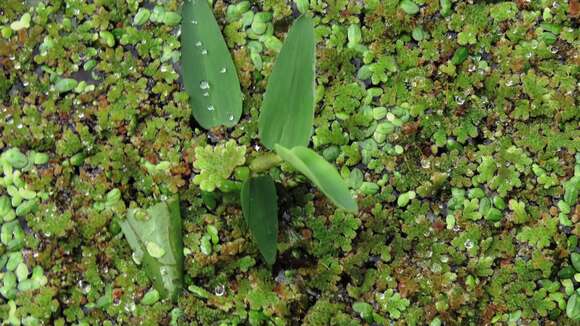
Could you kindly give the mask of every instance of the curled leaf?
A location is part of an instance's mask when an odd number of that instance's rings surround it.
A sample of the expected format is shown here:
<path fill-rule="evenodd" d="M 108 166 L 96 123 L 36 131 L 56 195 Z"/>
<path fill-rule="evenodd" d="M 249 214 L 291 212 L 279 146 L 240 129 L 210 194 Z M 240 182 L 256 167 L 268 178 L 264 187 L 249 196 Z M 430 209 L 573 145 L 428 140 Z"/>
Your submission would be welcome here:
<path fill-rule="evenodd" d="M 349 190 L 334 166 L 329 163 L 315 152 L 305 147 L 299 146 L 295 147 L 290 150 L 278 144 L 274 147 L 280 157 L 306 176 L 337 206 L 351 212 L 358 212 L 358 207 Z"/>

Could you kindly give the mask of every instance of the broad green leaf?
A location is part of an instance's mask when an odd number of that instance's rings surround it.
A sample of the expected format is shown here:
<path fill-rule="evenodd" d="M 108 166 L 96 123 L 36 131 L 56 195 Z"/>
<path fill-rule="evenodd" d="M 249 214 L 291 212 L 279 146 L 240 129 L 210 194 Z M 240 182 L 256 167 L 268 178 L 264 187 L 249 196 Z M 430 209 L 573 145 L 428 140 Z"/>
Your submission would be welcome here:
<path fill-rule="evenodd" d="M 182 13 L 181 45 L 182 49 L 181 56 L 183 82 L 186 90 L 189 95 L 194 117 L 201 126 L 207 129 L 223 125 L 231 128 L 239 121 L 242 111 L 242 95 L 236 69 L 223 37 L 207 0 L 192 0 L 184 2 Z"/>
<path fill-rule="evenodd" d="M 241 202 L 244 217 L 252 235 L 255 240 L 260 251 L 266 262 L 271 265 L 275 262 L 277 249 L 278 219 L 278 211 L 276 191 L 274 183 L 270 176 L 258 176 L 247 180 L 243 185 L 241 193 Z"/>
<path fill-rule="evenodd" d="M 358 212 L 358 207 L 349 190 L 334 166 L 329 163 L 315 152 L 305 147 L 299 146 L 290 150 L 282 146 L 277 144 L 274 149 L 280 157 L 306 176 L 337 206 L 351 212 Z"/>
<path fill-rule="evenodd" d="M 264 97 L 259 119 L 259 133 L 262 143 L 270 149 L 274 149 L 274 144 L 279 144 L 285 147 L 304 146 L 308 145 L 313 125 L 314 109 L 315 48 L 314 31 L 312 20 L 308 17 L 302 16 L 295 22 L 290 30 L 270 75 Z"/>
<path fill-rule="evenodd" d="M 134 252 L 133 256 L 135 260 L 142 263 L 148 276 L 152 281 L 155 287 L 163 297 L 176 299 L 183 286 L 183 251 L 181 217 L 178 197 L 175 197 L 146 209 L 130 209 L 126 220 L 120 223 L 123 232 L 130 246 Z"/>

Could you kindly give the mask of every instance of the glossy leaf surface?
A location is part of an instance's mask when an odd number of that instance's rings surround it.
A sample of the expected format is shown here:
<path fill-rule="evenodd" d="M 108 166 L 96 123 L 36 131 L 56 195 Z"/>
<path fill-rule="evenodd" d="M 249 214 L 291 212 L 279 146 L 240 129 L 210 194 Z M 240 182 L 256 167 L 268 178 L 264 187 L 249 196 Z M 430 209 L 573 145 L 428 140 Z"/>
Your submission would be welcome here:
<path fill-rule="evenodd" d="M 358 207 L 349 190 L 345 183 L 337 171 L 336 168 L 315 152 L 305 147 L 299 146 L 290 150 L 280 145 L 276 145 L 275 149 L 280 157 L 306 176 L 337 206 L 351 212 L 358 212 Z"/>
<path fill-rule="evenodd" d="M 314 113 L 315 44 L 313 23 L 310 17 L 303 16 L 296 20 L 290 30 L 270 75 L 259 118 L 259 133 L 262 143 L 270 149 L 274 149 L 274 144 L 279 144 L 285 147 L 304 146 L 308 145 L 312 130 Z"/>
<path fill-rule="evenodd" d="M 123 232 L 130 246 L 134 252 L 133 256 L 135 260 L 141 262 L 147 274 L 152 281 L 155 287 L 163 297 L 176 299 L 183 286 L 183 253 L 182 230 L 179 201 L 176 197 L 155 205 L 146 210 L 138 209 L 129 209 L 127 218 L 120 223 Z"/>
<path fill-rule="evenodd" d="M 244 217 L 252 235 L 260 251 L 266 262 L 271 265 L 276 261 L 278 225 L 278 210 L 276 188 L 271 176 L 259 176 L 248 179 L 243 185 L 241 193 L 241 202 Z"/>
<path fill-rule="evenodd" d="M 189 95 L 194 117 L 202 127 L 208 129 L 223 125 L 231 128 L 239 121 L 242 111 L 242 95 L 239 81 L 234 64 L 220 29 L 216 21 L 211 8 L 206 0 L 185 1 L 182 9 L 181 50 L 181 57 L 183 81 L 186 90 Z"/>

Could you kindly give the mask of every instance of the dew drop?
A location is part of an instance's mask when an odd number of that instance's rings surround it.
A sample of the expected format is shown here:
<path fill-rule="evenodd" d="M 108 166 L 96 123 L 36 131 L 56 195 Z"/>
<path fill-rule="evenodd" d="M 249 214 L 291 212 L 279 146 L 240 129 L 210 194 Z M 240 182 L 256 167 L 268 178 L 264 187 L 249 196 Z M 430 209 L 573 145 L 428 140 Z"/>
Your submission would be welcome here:
<path fill-rule="evenodd" d="M 216 296 L 223 296 L 225 293 L 225 286 L 223 285 L 219 285 L 215 287 L 214 292 Z"/>
<path fill-rule="evenodd" d="M 193 25 L 197 25 L 198 23 L 198 21 L 197 20 L 193 20 L 191 21 Z"/>
<path fill-rule="evenodd" d="M 209 96 L 209 92 L 204 92 L 203 95 L 204 97 L 208 97 Z"/>
<path fill-rule="evenodd" d="M 465 99 L 463 97 L 459 96 L 455 96 L 455 100 L 458 105 L 463 105 L 465 103 Z"/>
<path fill-rule="evenodd" d="M 224 66 L 222 69 L 221 67 L 220 73 L 226 73 L 227 70 Z"/>
<path fill-rule="evenodd" d="M 235 120 L 234 119 L 234 115 L 232 114 L 230 114 L 229 119 L 231 121 Z"/>
<path fill-rule="evenodd" d="M 132 258 L 134 262 L 138 265 L 140 265 L 142 261 L 143 256 L 142 254 L 138 254 L 134 252 L 132 254 Z"/>
<path fill-rule="evenodd" d="M 207 81 L 203 80 L 200 83 L 200 89 L 205 90 L 209 89 L 210 87 L 209 83 Z"/>
<path fill-rule="evenodd" d="M 473 244 L 474 245 L 472 241 L 468 239 L 469 240 L 466 240 L 464 244 L 465 248 L 469 250 L 469 249 L 473 248 Z"/>
<path fill-rule="evenodd" d="M 212 105 L 209 105 L 207 109 L 209 110 L 207 111 L 214 111 L 215 109 L 216 108 Z"/>
<path fill-rule="evenodd" d="M 200 41 L 199 41 L 195 43 L 196 48 L 197 47 L 201 47 L 202 46 L 202 42 Z"/>
<path fill-rule="evenodd" d="M 203 55 L 207 55 L 208 52 L 207 49 L 202 49 L 201 54 Z"/>

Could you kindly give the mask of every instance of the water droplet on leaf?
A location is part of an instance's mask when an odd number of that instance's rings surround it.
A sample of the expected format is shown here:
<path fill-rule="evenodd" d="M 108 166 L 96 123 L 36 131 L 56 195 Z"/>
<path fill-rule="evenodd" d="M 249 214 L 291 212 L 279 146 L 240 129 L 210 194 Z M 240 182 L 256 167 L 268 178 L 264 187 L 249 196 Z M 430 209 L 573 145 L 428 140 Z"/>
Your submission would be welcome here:
<path fill-rule="evenodd" d="M 204 80 L 200 82 L 200 89 L 205 90 L 209 89 L 210 87 L 209 83 L 206 81 Z"/>
<path fill-rule="evenodd" d="M 155 258 L 159 258 L 165 255 L 165 250 L 158 245 L 157 243 L 149 241 L 146 245 L 147 250 L 150 255 Z"/>
<path fill-rule="evenodd" d="M 464 244 L 465 248 L 469 250 L 469 249 L 473 248 L 473 243 L 472 241 L 468 239 L 469 240 L 466 240 Z"/>

